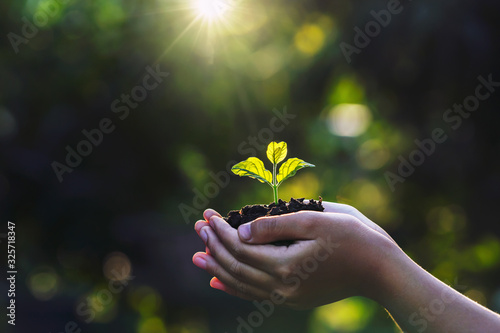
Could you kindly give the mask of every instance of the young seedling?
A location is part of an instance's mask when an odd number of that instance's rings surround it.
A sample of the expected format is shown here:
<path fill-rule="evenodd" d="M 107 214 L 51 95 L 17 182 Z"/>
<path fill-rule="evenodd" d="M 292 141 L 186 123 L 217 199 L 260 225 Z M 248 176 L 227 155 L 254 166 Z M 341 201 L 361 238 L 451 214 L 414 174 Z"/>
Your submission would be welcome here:
<path fill-rule="evenodd" d="M 268 145 L 267 152 L 267 156 L 273 165 L 273 169 L 272 173 L 264 167 L 264 163 L 259 158 L 251 157 L 244 161 L 240 162 L 233 166 L 231 170 L 238 176 L 247 176 L 258 180 L 269 185 L 273 188 L 274 199 L 275 203 L 278 203 L 278 187 L 287 179 L 295 175 L 297 171 L 305 167 L 315 167 L 314 165 L 297 158 L 290 158 L 284 163 L 281 166 L 277 174 L 277 165 L 283 161 L 287 154 L 287 144 L 284 142 L 272 142 Z"/>

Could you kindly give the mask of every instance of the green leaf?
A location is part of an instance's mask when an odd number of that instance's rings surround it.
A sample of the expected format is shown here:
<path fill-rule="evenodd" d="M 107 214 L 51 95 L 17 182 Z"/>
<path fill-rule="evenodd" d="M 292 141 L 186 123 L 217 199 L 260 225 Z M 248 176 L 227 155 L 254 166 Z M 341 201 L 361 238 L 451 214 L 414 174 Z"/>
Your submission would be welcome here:
<path fill-rule="evenodd" d="M 266 183 L 272 186 L 272 175 L 270 171 L 265 168 L 263 162 L 259 159 L 255 157 L 251 157 L 246 160 L 241 162 L 240 162 L 233 166 L 231 170 L 238 176 L 247 176 L 258 180 L 263 183 Z"/>
<path fill-rule="evenodd" d="M 285 180 L 295 175 L 297 171 L 305 167 L 315 167 L 314 165 L 297 158 L 290 158 L 281 166 L 279 170 L 279 174 L 277 176 L 277 180 L 279 186 L 284 180 Z"/>
<path fill-rule="evenodd" d="M 267 156 L 270 161 L 274 164 L 277 164 L 284 160 L 287 154 L 287 143 L 283 142 L 278 143 L 273 141 L 268 145 L 267 152 Z"/>

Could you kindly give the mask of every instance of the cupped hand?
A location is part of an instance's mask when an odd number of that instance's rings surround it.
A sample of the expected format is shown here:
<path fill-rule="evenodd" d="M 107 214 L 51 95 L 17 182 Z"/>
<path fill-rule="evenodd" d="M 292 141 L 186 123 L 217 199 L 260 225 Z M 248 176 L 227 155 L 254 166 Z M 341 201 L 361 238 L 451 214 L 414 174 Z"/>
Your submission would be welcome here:
<path fill-rule="evenodd" d="M 355 207 L 345 204 L 336 203 L 323 201 L 322 203 L 325 209 L 324 212 L 339 213 L 347 214 L 357 218 L 364 224 L 374 230 L 385 236 L 396 244 L 396 243 L 388 233 L 383 229 L 364 215 L 357 209 Z"/>
<path fill-rule="evenodd" d="M 286 305 L 296 308 L 308 308 L 325 304 L 356 295 L 376 298 L 381 264 L 388 251 L 393 251 L 397 246 L 387 233 L 351 206 L 324 202 L 325 212 L 304 211 L 278 216 L 261 218 L 240 227 L 237 231 L 228 224 L 214 210 L 207 210 L 204 215 L 205 221 L 198 221 L 195 228 L 206 245 L 208 251 L 196 253 L 193 258 L 193 262 L 214 276 L 211 282 L 212 287 L 242 298 L 252 300 L 270 299 L 274 295 L 279 295 Z M 287 247 L 268 244 L 280 240 L 295 240 L 293 244 Z"/>

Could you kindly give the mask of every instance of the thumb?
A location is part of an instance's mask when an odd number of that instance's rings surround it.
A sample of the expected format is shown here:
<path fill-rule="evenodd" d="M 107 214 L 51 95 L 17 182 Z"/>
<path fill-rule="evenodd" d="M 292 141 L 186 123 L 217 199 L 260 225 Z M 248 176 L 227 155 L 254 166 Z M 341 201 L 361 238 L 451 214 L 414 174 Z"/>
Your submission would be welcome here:
<path fill-rule="evenodd" d="M 254 221 L 241 225 L 238 229 L 239 238 L 244 242 L 254 244 L 265 244 L 282 240 L 300 240 L 313 239 L 313 220 L 317 212 L 305 211 L 277 216 L 260 218 Z"/>

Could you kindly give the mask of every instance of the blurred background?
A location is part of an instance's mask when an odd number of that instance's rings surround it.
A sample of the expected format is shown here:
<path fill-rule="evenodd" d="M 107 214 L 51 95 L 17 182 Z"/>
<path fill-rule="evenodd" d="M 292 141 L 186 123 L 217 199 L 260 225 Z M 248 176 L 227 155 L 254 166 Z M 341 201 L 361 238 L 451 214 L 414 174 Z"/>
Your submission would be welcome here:
<path fill-rule="evenodd" d="M 251 156 L 265 159 L 265 146 L 272 140 L 288 142 L 289 154 L 315 164 L 316 168 L 303 170 L 280 188 L 280 198 L 316 198 L 352 204 L 388 231 L 409 255 L 431 273 L 487 307 L 500 312 L 500 221 L 497 210 L 500 199 L 500 91 L 494 91 L 471 112 L 444 121 L 446 111 L 475 93 L 480 77 L 500 82 L 498 2 L 493 0 L 459 1 L 403 1 L 396 7 L 393 1 L 264 1 L 74 0 L 8 0 L 0 3 L 2 38 L 0 56 L 0 207 L 2 263 L 6 262 L 7 221 L 16 222 L 17 278 L 15 332 L 92 332 L 182 333 L 237 332 L 240 318 L 247 321 L 256 306 L 209 288 L 210 275 L 191 264 L 192 254 L 205 248 L 192 228 L 207 206 L 224 213 L 248 204 L 272 202 L 272 189 L 255 181 L 228 174 L 227 166 Z M 277 310 L 260 325 L 239 332 L 396 332 L 395 326 L 383 308 L 364 298 L 354 298 L 308 311 Z M 419 153 L 415 140 L 427 140 L 440 127 L 448 138 L 429 156 Z M 397 175 L 400 162 L 411 158 L 419 165 L 403 181 L 387 181 L 388 175 Z M 1 331 L 14 332 L 5 320 L 6 278 L 0 279 L 2 310 Z"/>

